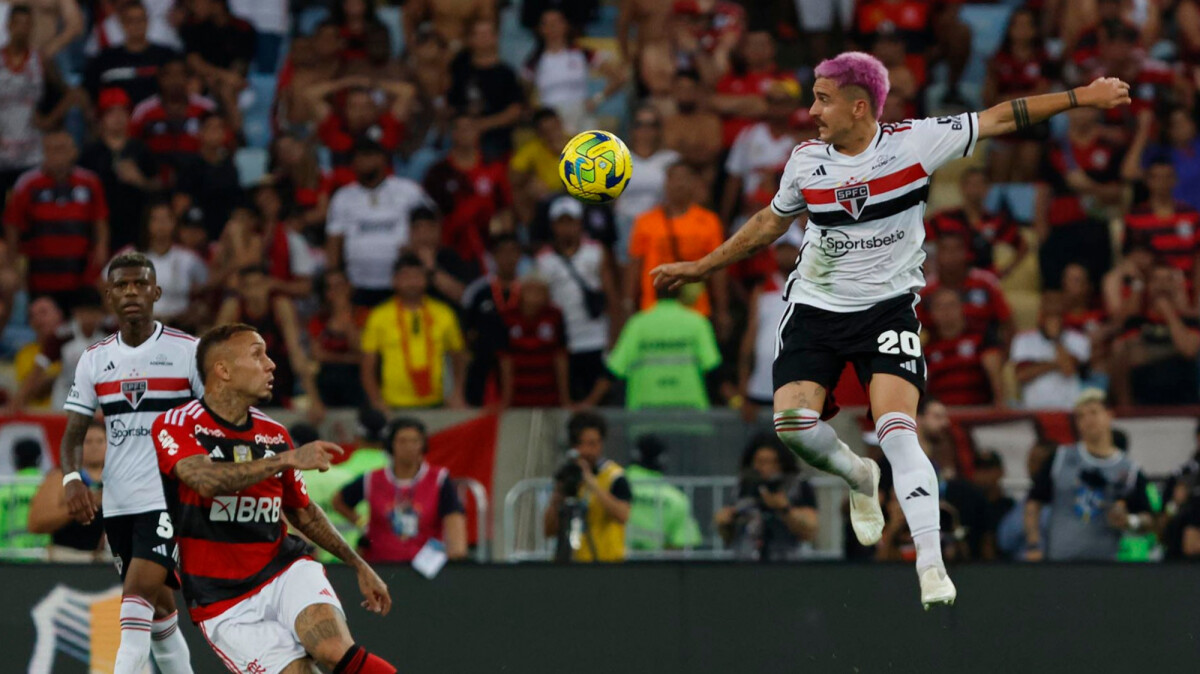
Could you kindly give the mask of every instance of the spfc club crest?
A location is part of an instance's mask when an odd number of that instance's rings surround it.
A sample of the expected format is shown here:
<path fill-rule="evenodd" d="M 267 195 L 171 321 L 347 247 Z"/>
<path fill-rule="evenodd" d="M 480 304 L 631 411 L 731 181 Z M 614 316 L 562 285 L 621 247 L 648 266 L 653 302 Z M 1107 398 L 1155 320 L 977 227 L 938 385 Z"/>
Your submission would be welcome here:
<path fill-rule="evenodd" d="M 148 388 L 148 382 L 145 380 L 134 380 L 130 381 L 121 381 L 121 391 L 124 398 L 129 402 L 132 407 L 137 408 Z"/>
<path fill-rule="evenodd" d="M 864 183 L 837 188 L 835 191 L 835 198 L 839 205 L 850 214 L 853 218 L 857 220 L 861 214 L 866 202 L 870 196 L 870 189 L 869 185 Z"/>

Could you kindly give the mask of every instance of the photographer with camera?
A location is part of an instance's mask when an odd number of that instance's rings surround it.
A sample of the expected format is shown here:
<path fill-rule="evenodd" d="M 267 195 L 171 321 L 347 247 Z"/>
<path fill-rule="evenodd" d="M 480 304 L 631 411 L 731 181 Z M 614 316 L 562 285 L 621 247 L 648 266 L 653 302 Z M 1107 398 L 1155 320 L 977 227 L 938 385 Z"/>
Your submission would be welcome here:
<path fill-rule="evenodd" d="M 1112 415 L 1103 391 L 1090 388 L 1082 393 L 1075 404 L 1074 417 L 1079 443 L 1061 446 L 1034 477 L 1025 507 L 1026 561 L 1042 561 L 1116 560 L 1122 534 L 1126 532 L 1143 532 L 1151 529 L 1154 522 L 1146 489 L 1147 481 L 1140 468 L 1113 443 Z M 1044 507 L 1050 507 L 1046 541 L 1041 541 L 1040 515 Z"/>
<path fill-rule="evenodd" d="M 557 538 L 556 562 L 619 562 L 625 559 L 625 526 L 631 511 L 632 490 L 621 466 L 603 456 L 607 425 L 603 417 L 591 412 L 578 412 L 567 422 L 570 447 L 566 460 L 555 473 L 555 489 L 551 502 L 544 515 L 544 535 Z"/>
<path fill-rule="evenodd" d="M 743 452 L 737 502 L 718 511 L 715 518 L 719 533 L 738 559 L 764 561 L 783 561 L 797 558 L 801 550 L 801 544 L 814 539 L 818 530 L 818 517 L 815 494 L 810 484 L 799 475 L 799 468 L 794 454 L 786 448 L 774 433 L 764 433 L 754 437 Z"/>
<path fill-rule="evenodd" d="M 1165 557 L 1170 560 L 1200 560 L 1200 422 L 1195 431 L 1197 449 L 1192 457 L 1168 479 L 1164 491 L 1167 500 L 1164 508 L 1162 541 L 1165 551 Z"/>

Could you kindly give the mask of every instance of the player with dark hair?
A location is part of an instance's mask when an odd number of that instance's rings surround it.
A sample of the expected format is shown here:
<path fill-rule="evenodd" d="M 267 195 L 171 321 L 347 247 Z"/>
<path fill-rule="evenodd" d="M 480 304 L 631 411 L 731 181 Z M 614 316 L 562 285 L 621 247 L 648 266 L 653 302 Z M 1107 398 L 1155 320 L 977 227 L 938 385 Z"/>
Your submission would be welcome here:
<path fill-rule="evenodd" d="M 820 136 L 794 148 L 773 201 L 716 250 L 697 261 L 665 264 L 650 271 L 657 283 L 674 287 L 701 281 L 718 270 L 754 254 L 783 235 L 796 218 L 807 213 L 804 246 L 783 293 L 789 304 L 778 330 L 774 371 L 775 429 L 783 441 L 810 465 L 842 477 L 851 488 L 851 521 L 858 541 L 871 546 L 881 538 L 884 520 L 878 497 L 879 465 L 852 452 L 824 420 L 837 411 L 831 395 L 846 362 L 852 362 L 867 392 L 881 446 L 891 465 L 897 492 L 917 549 L 916 564 L 923 606 L 953 603 L 957 595 L 941 558 L 937 475 L 919 443 L 914 415 L 925 383 L 925 368 L 915 307 L 923 284 L 923 216 L 932 172 L 950 161 L 971 155 L 978 140 L 1022 130 L 1078 105 L 1106 109 L 1130 103 L 1128 83 L 1106 77 L 1070 91 L 1020 98 L 977 113 L 879 124 L 889 86 L 887 67 L 870 54 L 850 52 L 820 63 L 815 70 L 814 101 L 810 111 Z"/>
<path fill-rule="evenodd" d="M 99 505 L 81 476 L 84 437 L 98 407 L 105 419 L 108 446 L 103 473 L 103 505 L 105 533 L 123 582 L 123 595 L 120 613 L 121 640 L 113 670 L 115 674 L 142 674 L 151 653 L 163 674 L 191 673 L 188 647 L 177 627 L 177 613 L 172 589 L 179 586 L 174 557 L 174 527 L 156 470 L 150 428 L 158 415 L 204 393 L 195 366 L 196 339 L 153 320 L 154 303 L 162 296 L 153 263 L 141 253 L 132 252 L 119 255 L 109 264 L 107 300 L 117 317 L 119 331 L 85 350 L 78 363 L 72 387 L 64 405 L 68 420 L 61 446 L 64 496 L 72 517 L 81 524 L 90 524 Z"/>
<path fill-rule="evenodd" d="M 196 350 L 196 368 L 204 374 L 205 396 L 165 413 L 154 423 L 153 434 L 159 468 L 167 481 L 178 521 L 183 589 L 191 617 L 230 671 L 308 674 L 314 662 L 335 674 L 394 674 L 395 668 L 353 642 L 340 603 L 321 566 L 307 554 L 305 541 L 288 533 L 287 521 L 315 544 L 331 553 L 356 570 L 366 609 L 386 616 L 392 604 L 386 585 L 343 539 L 318 505 L 310 501 L 300 470 L 329 470 L 331 457 L 343 451 L 335 444 L 318 440 L 295 449 L 287 429 L 252 406 L 271 399 L 274 366 L 262 337 L 248 324 L 227 324 L 206 332 Z"/>

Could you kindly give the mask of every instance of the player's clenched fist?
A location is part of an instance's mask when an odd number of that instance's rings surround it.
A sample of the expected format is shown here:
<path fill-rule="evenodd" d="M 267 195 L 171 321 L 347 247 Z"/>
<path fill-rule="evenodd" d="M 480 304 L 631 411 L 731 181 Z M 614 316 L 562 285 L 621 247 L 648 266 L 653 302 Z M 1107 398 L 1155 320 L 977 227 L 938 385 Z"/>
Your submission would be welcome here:
<path fill-rule="evenodd" d="M 1131 104 L 1130 89 L 1129 84 L 1117 78 L 1105 77 L 1096 80 L 1079 90 L 1078 99 L 1079 104 L 1104 109 L 1109 109 L 1122 105 Z"/>
<path fill-rule="evenodd" d="M 324 472 L 330 468 L 332 458 L 343 454 L 342 448 L 335 443 L 318 440 L 302 446 L 294 450 L 291 462 L 292 467 L 301 470 L 311 470 L 315 469 Z"/>

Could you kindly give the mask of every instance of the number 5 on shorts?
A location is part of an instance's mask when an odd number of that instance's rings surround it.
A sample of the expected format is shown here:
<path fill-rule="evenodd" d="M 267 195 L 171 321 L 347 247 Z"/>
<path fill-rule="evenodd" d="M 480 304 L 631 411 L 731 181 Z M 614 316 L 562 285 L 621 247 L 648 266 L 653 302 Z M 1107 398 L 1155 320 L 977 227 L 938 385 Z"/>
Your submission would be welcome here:
<path fill-rule="evenodd" d="M 917 334 L 909 331 L 899 332 L 891 329 L 882 333 L 878 337 L 879 351 L 884 354 L 891 355 L 898 355 L 902 354 L 915 358 L 922 356 L 920 340 Z"/>
<path fill-rule="evenodd" d="M 156 534 L 161 538 L 169 540 L 173 538 L 174 528 L 169 513 L 164 511 L 160 513 L 159 521 L 156 530 Z"/>

